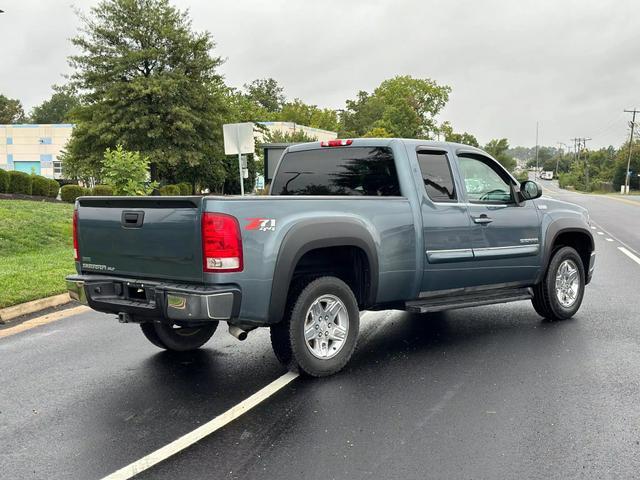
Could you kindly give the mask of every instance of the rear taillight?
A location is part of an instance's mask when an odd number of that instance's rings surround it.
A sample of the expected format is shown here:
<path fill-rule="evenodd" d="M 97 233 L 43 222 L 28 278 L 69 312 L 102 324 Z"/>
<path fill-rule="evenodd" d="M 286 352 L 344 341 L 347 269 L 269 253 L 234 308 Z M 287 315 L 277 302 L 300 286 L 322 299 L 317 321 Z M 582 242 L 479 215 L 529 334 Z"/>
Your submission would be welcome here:
<path fill-rule="evenodd" d="M 320 143 L 321 147 L 331 147 L 348 146 L 352 144 L 354 140 L 350 139 L 335 139 L 337 140 L 333 140 L 323 141 Z"/>
<path fill-rule="evenodd" d="M 206 272 L 237 272 L 243 270 L 242 242 L 239 224 L 236 218 L 232 216 L 218 213 L 203 213 L 202 219 L 203 270 Z"/>
<path fill-rule="evenodd" d="M 73 238 L 74 258 L 76 262 L 80 260 L 78 244 L 78 211 L 76 207 L 73 214 Z"/>

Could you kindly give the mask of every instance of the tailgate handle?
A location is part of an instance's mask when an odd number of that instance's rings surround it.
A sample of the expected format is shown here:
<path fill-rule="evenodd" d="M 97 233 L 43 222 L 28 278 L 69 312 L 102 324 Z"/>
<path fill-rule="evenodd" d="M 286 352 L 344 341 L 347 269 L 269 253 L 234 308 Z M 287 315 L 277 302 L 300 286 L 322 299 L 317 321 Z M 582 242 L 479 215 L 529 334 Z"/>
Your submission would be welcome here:
<path fill-rule="evenodd" d="M 142 226 L 144 217 L 144 211 L 126 211 L 126 210 L 122 212 L 121 221 L 122 226 L 126 228 L 139 228 Z"/>

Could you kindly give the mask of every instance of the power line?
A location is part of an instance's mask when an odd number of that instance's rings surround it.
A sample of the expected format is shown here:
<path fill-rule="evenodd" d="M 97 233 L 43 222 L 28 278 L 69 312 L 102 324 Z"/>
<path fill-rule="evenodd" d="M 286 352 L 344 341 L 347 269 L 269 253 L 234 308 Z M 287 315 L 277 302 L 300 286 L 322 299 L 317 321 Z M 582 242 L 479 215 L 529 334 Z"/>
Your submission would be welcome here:
<path fill-rule="evenodd" d="M 627 170 L 625 176 L 625 193 L 629 193 L 630 171 L 630 163 L 632 152 L 633 140 L 635 121 L 636 114 L 640 112 L 635 108 L 632 110 L 624 110 L 625 113 L 632 113 L 632 120 L 630 124 L 631 128 L 630 138 L 629 143 L 629 150 L 628 157 Z"/>

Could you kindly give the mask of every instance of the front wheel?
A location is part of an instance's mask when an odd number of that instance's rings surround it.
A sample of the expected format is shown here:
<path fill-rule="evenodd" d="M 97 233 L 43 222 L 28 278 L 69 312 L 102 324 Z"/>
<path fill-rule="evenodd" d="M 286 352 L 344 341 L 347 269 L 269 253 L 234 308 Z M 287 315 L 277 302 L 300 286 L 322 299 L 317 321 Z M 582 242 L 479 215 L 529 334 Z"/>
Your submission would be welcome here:
<path fill-rule="evenodd" d="M 353 293 L 347 284 L 335 277 L 326 276 L 315 279 L 309 283 L 291 299 L 284 320 L 271 326 L 271 340 L 276 357 L 286 366 L 292 370 L 301 372 L 314 377 L 328 376 L 341 370 L 349 360 L 356 346 L 359 327 L 359 312 L 357 302 Z"/>
<path fill-rule="evenodd" d="M 188 351 L 197 349 L 206 343 L 213 335 L 218 325 L 218 321 L 199 326 L 181 326 L 173 324 L 156 322 L 146 322 L 140 324 L 141 329 L 146 338 L 157 347 L 173 351 Z"/>
<path fill-rule="evenodd" d="M 538 314 L 550 320 L 562 320 L 570 318 L 577 312 L 581 305 L 584 293 L 585 283 L 585 275 L 583 262 L 576 250 L 571 247 L 563 247 L 554 252 L 545 275 L 540 283 L 534 287 L 534 297 L 532 301 L 534 308 Z"/>

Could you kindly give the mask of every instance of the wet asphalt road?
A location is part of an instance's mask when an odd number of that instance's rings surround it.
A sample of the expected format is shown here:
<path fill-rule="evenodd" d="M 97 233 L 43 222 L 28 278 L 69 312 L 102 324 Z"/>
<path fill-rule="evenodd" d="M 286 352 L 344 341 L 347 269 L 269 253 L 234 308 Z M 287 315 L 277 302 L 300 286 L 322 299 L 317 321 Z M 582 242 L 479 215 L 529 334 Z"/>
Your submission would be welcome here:
<path fill-rule="evenodd" d="M 146 479 L 258 479 L 588 478 L 638 478 L 640 468 L 640 305 L 637 301 L 640 282 L 640 266 L 619 251 L 620 241 L 640 252 L 640 206 L 614 200 L 551 191 L 552 196 L 589 206 L 596 227 L 597 267 L 580 312 L 570 321 L 555 323 L 542 322 L 528 302 L 455 311 L 439 315 L 413 316 L 394 311 L 371 313 L 363 320 L 360 345 L 347 369 L 337 376 L 319 380 L 297 379 L 256 408 L 200 442 L 136 477 Z M 179 355 L 159 351 L 144 339 L 135 325 L 119 325 L 111 316 L 88 312 L 0 340 L 0 478 L 98 479 L 170 442 L 230 408 L 284 373 L 272 354 L 266 330 L 255 331 L 241 344 L 221 329 L 207 346 L 199 352 Z"/>

